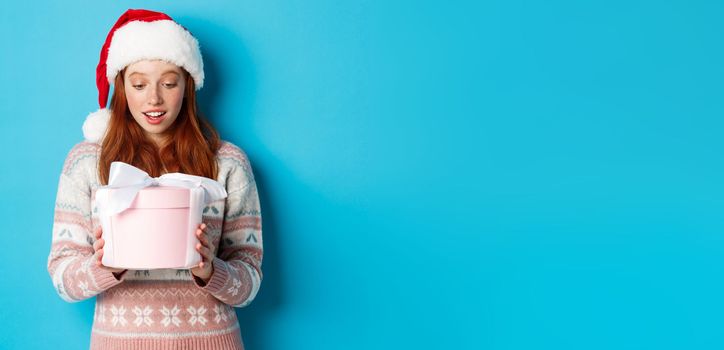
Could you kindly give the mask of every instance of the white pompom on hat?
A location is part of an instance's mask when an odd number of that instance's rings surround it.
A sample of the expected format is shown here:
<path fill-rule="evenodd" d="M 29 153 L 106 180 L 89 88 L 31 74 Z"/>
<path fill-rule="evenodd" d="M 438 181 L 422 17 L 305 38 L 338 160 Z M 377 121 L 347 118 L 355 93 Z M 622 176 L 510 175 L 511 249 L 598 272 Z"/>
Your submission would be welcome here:
<path fill-rule="evenodd" d="M 101 50 L 99 63 L 96 70 L 96 82 L 99 94 L 98 100 L 100 109 L 88 115 L 83 125 L 83 133 L 86 140 L 92 142 L 101 143 L 106 131 L 110 116 L 110 111 L 106 108 L 110 86 L 114 82 L 117 73 L 130 64 L 145 59 L 160 59 L 184 68 L 194 80 L 196 91 L 202 87 L 204 79 L 203 62 L 198 42 L 188 30 L 163 13 L 141 9 L 129 9 L 122 15 L 111 29 Z"/>

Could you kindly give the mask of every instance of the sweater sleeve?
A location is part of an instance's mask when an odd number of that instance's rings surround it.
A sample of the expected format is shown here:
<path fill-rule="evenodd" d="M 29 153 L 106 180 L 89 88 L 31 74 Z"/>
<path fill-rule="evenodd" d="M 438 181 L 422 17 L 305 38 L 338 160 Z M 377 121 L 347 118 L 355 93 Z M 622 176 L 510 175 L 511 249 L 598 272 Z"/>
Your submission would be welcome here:
<path fill-rule="evenodd" d="M 91 189 L 87 176 L 92 173 L 95 168 L 93 145 L 88 143 L 82 143 L 77 145 L 71 150 L 66 159 L 59 180 L 55 206 L 51 248 L 49 253 L 47 267 L 55 289 L 61 298 L 69 302 L 76 302 L 90 298 L 120 283 L 113 273 L 95 265 L 93 261 L 94 250 L 92 245 L 96 241 L 92 234 L 91 207 Z"/>
<path fill-rule="evenodd" d="M 263 253 L 260 206 L 256 183 L 247 156 L 237 148 L 237 164 L 230 173 L 227 179 L 227 194 L 217 254 L 212 263 L 214 270 L 210 279 L 206 285 L 201 286 L 198 280 L 194 279 L 196 284 L 226 304 L 236 307 L 244 307 L 252 302 L 258 291 L 263 277 L 261 267 Z"/>

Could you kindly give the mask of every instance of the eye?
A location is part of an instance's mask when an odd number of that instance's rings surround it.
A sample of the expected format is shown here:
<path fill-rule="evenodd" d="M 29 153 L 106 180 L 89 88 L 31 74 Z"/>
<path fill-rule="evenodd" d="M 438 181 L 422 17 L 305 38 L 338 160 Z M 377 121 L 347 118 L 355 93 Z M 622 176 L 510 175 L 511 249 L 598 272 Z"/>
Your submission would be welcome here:
<path fill-rule="evenodd" d="M 135 84 L 137 85 L 133 85 L 131 86 L 137 90 L 140 90 L 145 86 L 142 84 Z"/>
<path fill-rule="evenodd" d="M 175 83 L 165 83 L 164 86 L 168 88 L 173 88 L 177 86 L 177 84 Z"/>

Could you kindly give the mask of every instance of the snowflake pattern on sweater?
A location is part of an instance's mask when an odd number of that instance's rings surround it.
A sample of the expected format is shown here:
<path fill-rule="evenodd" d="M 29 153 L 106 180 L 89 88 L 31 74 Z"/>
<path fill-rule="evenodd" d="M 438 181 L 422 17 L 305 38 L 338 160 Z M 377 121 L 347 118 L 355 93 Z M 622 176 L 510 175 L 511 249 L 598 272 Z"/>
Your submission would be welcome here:
<path fill-rule="evenodd" d="M 216 155 L 219 172 L 217 180 L 225 186 L 228 196 L 224 199 L 210 203 L 204 208 L 202 219 L 217 250 L 217 255 L 213 262 L 214 271 L 207 285 L 200 286 L 188 270 L 169 269 L 128 271 L 118 279 L 110 272 L 93 264 L 93 231 L 100 225 L 94 200 L 96 191 L 100 186 L 97 172 L 100 144 L 81 142 L 72 148 L 65 160 L 59 181 L 56 201 L 51 249 L 48 258 L 48 271 L 59 296 L 70 303 L 97 296 L 90 348 L 106 348 L 134 344 L 140 348 L 170 347 L 176 348 L 199 343 L 200 339 L 211 345 L 222 348 L 242 348 L 238 322 L 233 307 L 244 307 L 253 301 L 259 290 L 263 275 L 261 268 L 263 252 L 260 205 L 255 179 L 247 155 L 239 147 L 224 141 Z"/>

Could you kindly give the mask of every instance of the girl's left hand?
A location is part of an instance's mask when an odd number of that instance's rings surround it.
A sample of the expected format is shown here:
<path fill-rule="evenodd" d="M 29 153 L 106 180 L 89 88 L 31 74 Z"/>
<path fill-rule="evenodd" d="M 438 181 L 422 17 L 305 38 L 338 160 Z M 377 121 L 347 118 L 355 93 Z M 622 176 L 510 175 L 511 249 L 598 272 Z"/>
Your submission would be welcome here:
<path fill-rule="evenodd" d="M 205 223 L 201 223 L 196 233 L 199 243 L 198 242 L 195 248 L 201 254 L 202 260 L 199 265 L 190 270 L 192 274 L 202 280 L 204 284 L 208 282 L 213 272 L 213 266 L 212 262 L 215 257 L 215 250 L 211 239 L 207 230 L 206 229 L 207 227 Z"/>

